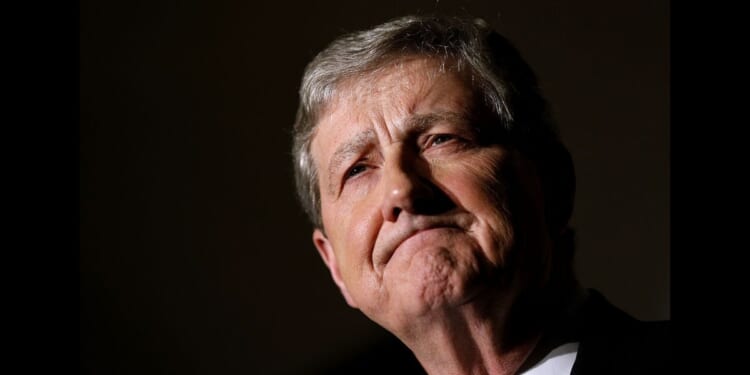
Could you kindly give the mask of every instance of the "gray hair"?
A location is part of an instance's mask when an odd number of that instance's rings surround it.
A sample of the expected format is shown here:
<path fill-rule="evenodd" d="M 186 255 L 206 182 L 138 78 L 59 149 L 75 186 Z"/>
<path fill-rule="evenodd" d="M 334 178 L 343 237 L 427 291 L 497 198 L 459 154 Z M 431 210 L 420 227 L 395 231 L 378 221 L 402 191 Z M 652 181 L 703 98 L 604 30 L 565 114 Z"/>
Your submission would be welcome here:
<path fill-rule="evenodd" d="M 385 23 L 368 30 L 351 33 L 338 38 L 316 56 L 306 67 L 299 92 L 300 101 L 293 130 L 294 140 L 293 146 L 294 168 L 298 197 L 314 227 L 323 229 L 318 181 L 318 172 L 311 154 L 311 145 L 319 117 L 336 93 L 337 85 L 346 79 L 360 77 L 385 64 L 406 56 L 425 56 L 451 62 L 457 70 L 468 69 L 471 77 L 471 83 L 480 94 L 486 106 L 497 118 L 506 139 L 542 167 L 540 174 L 544 175 L 544 161 L 554 155 L 558 157 L 561 150 L 569 158 L 557 135 L 556 128 L 548 115 L 546 103 L 539 91 L 535 75 L 510 42 L 489 27 L 484 21 L 440 16 L 406 16 Z M 572 190 L 569 199 L 546 200 L 545 204 L 552 215 L 559 218 L 548 218 L 556 222 L 562 220 L 566 226 L 572 210 Z"/>

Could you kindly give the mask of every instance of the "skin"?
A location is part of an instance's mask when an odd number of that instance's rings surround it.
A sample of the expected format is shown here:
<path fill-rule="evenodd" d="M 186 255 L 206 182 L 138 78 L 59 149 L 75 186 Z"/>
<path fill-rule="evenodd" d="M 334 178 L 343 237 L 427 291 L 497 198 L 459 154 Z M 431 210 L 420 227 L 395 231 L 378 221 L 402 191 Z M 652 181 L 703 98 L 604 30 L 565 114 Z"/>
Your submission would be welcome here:
<path fill-rule="evenodd" d="M 339 83 L 337 94 L 321 115 L 310 150 L 319 172 L 323 229 L 314 230 L 313 241 L 347 302 L 399 337 L 412 351 L 430 374 L 508 374 L 516 372 L 540 338 L 532 321 L 525 321 L 517 303 L 526 291 L 538 289 L 549 277 L 551 244 L 543 220 L 542 198 L 533 165 L 501 138 L 496 130 L 499 124 L 484 110 L 466 75 L 427 57 L 403 57 L 365 76 Z"/>

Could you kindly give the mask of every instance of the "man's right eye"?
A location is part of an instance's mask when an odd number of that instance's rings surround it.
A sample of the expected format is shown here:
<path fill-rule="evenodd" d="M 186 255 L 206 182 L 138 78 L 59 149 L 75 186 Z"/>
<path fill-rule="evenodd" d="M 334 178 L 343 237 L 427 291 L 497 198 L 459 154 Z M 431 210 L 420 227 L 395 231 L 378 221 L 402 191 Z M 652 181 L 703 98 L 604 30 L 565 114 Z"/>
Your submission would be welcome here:
<path fill-rule="evenodd" d="M 360 164 L 358 164 L 353 166 L 347 171 L 345 175 L 345 179 L 348 179 L 353 177 L 361 173 L 366 170 L 367 166 Z"/>

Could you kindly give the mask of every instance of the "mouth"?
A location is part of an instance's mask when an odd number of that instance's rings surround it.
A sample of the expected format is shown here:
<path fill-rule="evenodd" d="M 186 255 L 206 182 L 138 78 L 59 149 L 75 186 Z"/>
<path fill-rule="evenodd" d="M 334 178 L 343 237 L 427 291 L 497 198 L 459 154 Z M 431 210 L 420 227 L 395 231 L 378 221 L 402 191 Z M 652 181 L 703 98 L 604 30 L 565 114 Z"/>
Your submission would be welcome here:
<path fill-rule="evenodd" d="M 377 272 L 382 275 L 383 270 L 387 265 L 402 244 L 412 237 L 419 234 L 419 233 L 435 229 L 457 229 L 461 230 L 462 226 L 457 223 L 456 220 L 430 218 L 428 219 L 418 219 L 400 227 L 394 229 L 380 241 L 376 241 L 375 248 L 373 252 L 373 263 Z"/>

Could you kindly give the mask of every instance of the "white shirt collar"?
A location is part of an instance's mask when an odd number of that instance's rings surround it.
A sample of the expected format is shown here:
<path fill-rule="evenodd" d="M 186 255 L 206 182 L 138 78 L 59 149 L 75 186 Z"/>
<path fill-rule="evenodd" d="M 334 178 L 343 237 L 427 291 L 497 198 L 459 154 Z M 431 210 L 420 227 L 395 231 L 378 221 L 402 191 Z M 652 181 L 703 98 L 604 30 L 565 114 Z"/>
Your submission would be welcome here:
<path fill-rule="evenodd" d="M 579 344 L 578 342 L 574 342 L 561 345 L 551 351 L 541 360 L 531 368 L 521 374 L 522 375 L 569 375 L 571 371 L 576 358 Z"/>

